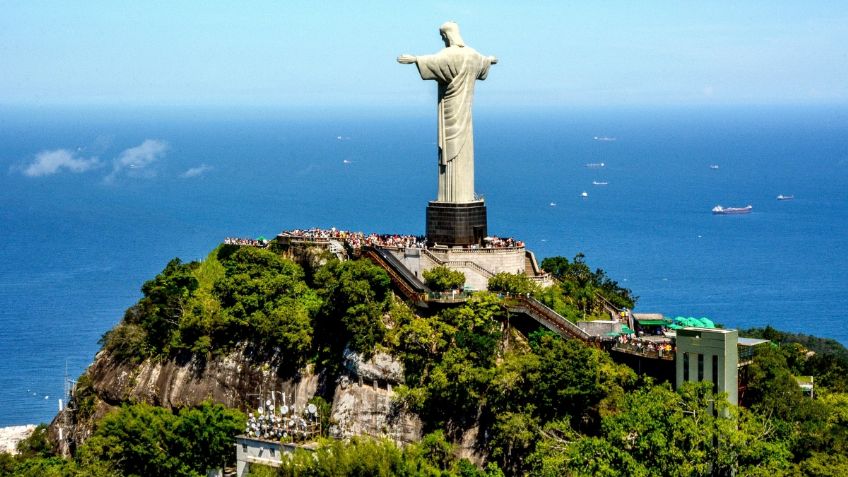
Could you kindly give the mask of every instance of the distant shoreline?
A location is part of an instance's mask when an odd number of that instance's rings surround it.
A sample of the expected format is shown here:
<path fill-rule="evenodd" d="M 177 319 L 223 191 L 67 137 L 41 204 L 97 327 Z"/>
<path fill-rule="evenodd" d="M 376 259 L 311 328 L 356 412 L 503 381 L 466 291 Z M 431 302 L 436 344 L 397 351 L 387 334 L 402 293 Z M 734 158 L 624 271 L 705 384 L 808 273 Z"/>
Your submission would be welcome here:
<path fill-rule="evenodd" d="M 37 426 L 33 424 L 28 424 L 26 425 L 10 426 L 0 428 L 0 453 L 9 453 L 13 455 L 17 454 L 17 445 L 21 440 L 25 439 L 31 435 Z"/>

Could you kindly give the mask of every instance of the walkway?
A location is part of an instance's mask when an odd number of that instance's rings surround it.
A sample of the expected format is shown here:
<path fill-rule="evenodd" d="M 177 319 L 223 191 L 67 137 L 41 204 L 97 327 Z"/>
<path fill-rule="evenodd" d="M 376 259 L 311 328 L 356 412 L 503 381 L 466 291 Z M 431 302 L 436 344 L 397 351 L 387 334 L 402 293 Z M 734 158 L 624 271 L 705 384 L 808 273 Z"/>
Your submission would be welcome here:
<path fill-rule="evenodd" d="M 552 331 L 556 332 L 565 339 L 577 339 L 589 344 L 599 345 L 599 341 L 575 324 L 534 298 L 525 296 L 510 296 L 505 298 L 508 311 L 515 313 L 521 313 L 526 315 Z"/>
<path fill-rule="evenodd" d="M 379 247 L 362 247 L 362 256 L 368 258 L 385 270 L 389 275 L 392 282 L 398 290 L 405 298 L 418 306 L 427 307 L 426 303 L 430 289 L 417 277 L 408 269 L 393 255 L 389 252 Z"/>
<path fill-rule="evenodd" d="M 363 247 L 363 255 L 387 271 L 393 283 L 402 295 L 417 306 L 426 307 L 428 302 L 447 304 L 460 304 L 467 300 L 468 295 L 437 294 L 432 291 L 391 253 L 379 247 Z M 594 337 L 555 311 L 534 298 L 526 296 L 515 295 L 505 297 L 505 306 L 509 312 L 524 314 L 554 332 L 566 339 L 577 339 L 589 344 L 600 345 L 600 338 Z"/>

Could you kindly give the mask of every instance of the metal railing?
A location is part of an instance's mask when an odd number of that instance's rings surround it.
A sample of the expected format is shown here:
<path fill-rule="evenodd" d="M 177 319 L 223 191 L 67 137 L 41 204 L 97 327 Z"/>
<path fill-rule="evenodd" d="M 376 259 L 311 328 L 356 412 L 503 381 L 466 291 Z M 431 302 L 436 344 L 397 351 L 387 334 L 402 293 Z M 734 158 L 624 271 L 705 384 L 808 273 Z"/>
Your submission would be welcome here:
<path fill-rule="evenodd" d="M 580 328 L 555 311 L 534 298 L 525 296 L 518 295 L 516 296 L 508 296 L 507 299 L 516 301 L 516 306 L 510 307 L 511 311 L 524 313 L 531 317 L 544 326 L 566 338 L 575 338 L 585 342 L 594 342 L 596 340 L 584 330 Z"/>
<path fill-rule="evenodd" d="M 660 359 L 674 361 L 676 353 L 674 349 L 666 350 L 661 347 L 656 346 L 650 347 L 647 342 L 632 342 L 625 342 L 627 343 L 617 342 L 612 348 L 612 350 L 628 354 L 640 356 L 655 359 Z"/>
<path fill-rule="evenodd" d="M 390 278 L 400 290 L 402 294 L 412 301 L 416 303 L 422 302 L 426 300 L 426 293 L 420 293 L 413 289 L 407 278 L 398 273 L 398 271 L 384 259 L 385 258 L 373 248 L 369 248 L 364 251 L 366 257 L 370 259 L 382 268 L 389 274 Z"/>

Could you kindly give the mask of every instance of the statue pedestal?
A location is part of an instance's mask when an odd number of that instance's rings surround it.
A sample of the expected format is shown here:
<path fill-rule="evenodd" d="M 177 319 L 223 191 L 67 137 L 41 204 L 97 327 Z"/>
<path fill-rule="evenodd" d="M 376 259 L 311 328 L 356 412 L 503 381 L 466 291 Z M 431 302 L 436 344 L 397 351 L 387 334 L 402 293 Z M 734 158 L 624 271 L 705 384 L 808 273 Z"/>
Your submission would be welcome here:
<path fill-rule="evenodd" d="M 480 244 L 487 235 L 487 217 L 485 203 L 481 200 L 468 203 L 453 203 L 433 201 L 429 202 L 426 214 L 426 232 L 428 245 L 444 245 L 448 246 Z"/>

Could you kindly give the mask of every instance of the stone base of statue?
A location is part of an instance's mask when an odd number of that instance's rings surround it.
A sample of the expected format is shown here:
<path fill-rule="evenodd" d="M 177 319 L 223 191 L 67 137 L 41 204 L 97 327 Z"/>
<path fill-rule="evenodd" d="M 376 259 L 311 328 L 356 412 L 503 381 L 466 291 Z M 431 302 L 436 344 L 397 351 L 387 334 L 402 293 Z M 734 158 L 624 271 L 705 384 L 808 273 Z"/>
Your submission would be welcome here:
<path fill-rule="evenodd" d="M 485 203 L 481 200 L 468 203 L 453 203 L 433 201 L 429 202 L 426 214 L 426 231 L 428 246 L 443 245 L 447 246 L 481 244 L 487 235 L 487 217 Z"/>

